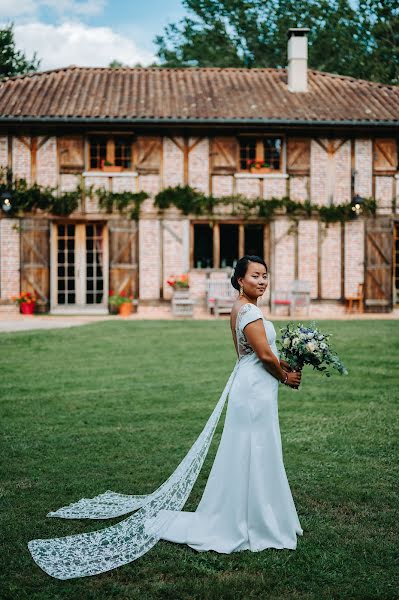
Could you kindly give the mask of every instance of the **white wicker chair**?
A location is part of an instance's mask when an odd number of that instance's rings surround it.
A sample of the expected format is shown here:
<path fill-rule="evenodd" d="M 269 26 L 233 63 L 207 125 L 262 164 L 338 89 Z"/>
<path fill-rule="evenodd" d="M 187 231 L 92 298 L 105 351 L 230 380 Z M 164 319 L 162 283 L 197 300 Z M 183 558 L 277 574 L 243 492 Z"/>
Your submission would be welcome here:
<path fill-rule="evenodd" d="M 225 279 L 208 279 L 206 282 L 206 302 L 208 310 L 212 312 L 212 310 L 217 317 L 221 312 L 226 312 L 230 313 L 232 306 L 238 295 L 238 291 L 231 285 L 230 277 Z"/>

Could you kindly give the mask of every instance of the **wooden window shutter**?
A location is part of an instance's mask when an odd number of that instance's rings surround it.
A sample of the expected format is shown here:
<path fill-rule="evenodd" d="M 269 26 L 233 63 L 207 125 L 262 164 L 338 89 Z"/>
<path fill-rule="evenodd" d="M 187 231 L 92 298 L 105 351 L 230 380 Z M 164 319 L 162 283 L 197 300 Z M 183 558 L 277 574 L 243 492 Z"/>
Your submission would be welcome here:
<path fill-rule="evenodd" d="M 296 175 L 308 175 L 310 172 L 310 138 L 289 138 L 287 145 L 287 172 Z"/>
<path fill-rule="evenodd" d="M 238 171 L 238 167 L 239 147 L 237 139 L 234 137 L 216 137 L 211 139 L 211 174 L 232 174 Z"/>
<path fill-rule="evenodd" d="M 148 136 L 138 136 L 135 143 L 136 151 L 136 172 L 144 174 L 154 173 L 156 174 L 160 172 L 162 144 L 162 140 L 160 137 Z"/>
<path fill-rule="evenodd" d="M 78 173 L 84 171 L 84 144 L 82 136 L 66 136 L 64 137 L 59 137 L 58 142 L 59 164 L 61 173 Z"/>
<path fill-rule="evenodd" d="M 49 269 L 49 221 L 45 219 L 34 219 L 22 218 L 21 224 L 21 292 L 34 292 L 37 296 L 37 311 L 42 312 L 47 310 L 49 303 L 49 288 L 50 284 Z"/>
<path fill-rule="evenodd" d="M 373 150 L 373 169 L 376 174 L 391 174 L 396 172 L 398 164 L 397 141 L 393 138 L 378 138 L 374 139 Z"/>
<path fill-rule="evenodd" d="M 109 231 L 110 274 L 110 290 L 120 293 L 122 291 L 137 298 L 138 294 L 137 285 L 138 265 L 137 256 L 138 226 L 136 221 L 131 221 L 124 219 L 116 219 L 108 221 Z"/>

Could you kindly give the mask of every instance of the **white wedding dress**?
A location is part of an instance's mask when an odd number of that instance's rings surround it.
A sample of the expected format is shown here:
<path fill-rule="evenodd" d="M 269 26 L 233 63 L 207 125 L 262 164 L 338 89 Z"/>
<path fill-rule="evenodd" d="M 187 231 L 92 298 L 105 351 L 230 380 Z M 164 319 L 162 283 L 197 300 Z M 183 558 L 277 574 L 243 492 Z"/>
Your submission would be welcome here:
<path fill-rule="evenodd" d="M 187 545 L 198 551 L 213 550 L 220 553 L 228 553 L 246 550 L 257 552 L 267 548 L 296 549 L 298 535 L 303 535 L 284 467 L 278 415 L 278 380 L 267 371 L 247 341 L 244 329 L 247 324 L 258 319 L 262 319 L 271 349 L 278 358 L 274 325 L 264 318 L 260 309 L 251 303 L 245 303 L 237 313 L 236 332 L 239 357 L 216 406 L 200 435 L 172 475 L 154 493 L 147 495 L 123 495 L 109 490 L 93 499 L 84 499 L 51 513 L 46 516 L 74 519 L 105 519 L 120 516 L 139 509 L 136 513 L 112 526 L 91 532 L 50 539 L 40 539 L 29 541 L 28 546 L 33 558 L 44 571 L 55 578 L 64 579 L 98 574 L 130 562 L 143 555 L 161 539 Z M 195 512 L 182 511 L 203 464 L 227 397 L 228 401 L 224 426 L 219 446 L 200 502 Z"/>

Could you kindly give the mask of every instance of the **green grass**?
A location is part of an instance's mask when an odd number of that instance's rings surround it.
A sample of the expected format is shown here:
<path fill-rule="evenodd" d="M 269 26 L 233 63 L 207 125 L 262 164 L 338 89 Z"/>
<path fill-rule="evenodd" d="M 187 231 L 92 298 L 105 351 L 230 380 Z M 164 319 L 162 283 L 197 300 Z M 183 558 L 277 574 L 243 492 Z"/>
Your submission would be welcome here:
<path fill-rule="evenodd" d="M 108 489 L 123 493 L 150 494 L 171 474 L 197 437 L 213 409 L 236 361 L 227 320 L 215 322 L 154 321 L 106 322 L 68 329 L 1 335 L 1 414 L 2 431 L 1 516 L 1 550 L 0 597 L 5 600 L 109 599 L 128 600 L 224 599 L 313 600 L 348 599 L 370 600 L 398 598 L 397 559 L 397 457 L 399 321 L 321 322 L 321 328 L 333 332 L 334 345 L 349 370 L 349 376 L 326 378 L 306 367 L 299 393 L 280 386 L 279 411 L 285 466 L 304 534 L 295 551 L 270 549 L 258 553 L 244 552 L 224 555 L 213 552 L 199 553 L 189 547 L 161 540 L 150 552 L 134 562 L 98 576 L 62 581 L 47 576 L 33 561 L 27 547 L 27 541 L 93 530 L 119 521 L 74 521 L 46 518 L 46 513 L 84 497 L 92 497 Z M 225 408 L 202 470 L 184 509 L 194 511 L 202 494 L 220 438 L 224 420 Z"/>

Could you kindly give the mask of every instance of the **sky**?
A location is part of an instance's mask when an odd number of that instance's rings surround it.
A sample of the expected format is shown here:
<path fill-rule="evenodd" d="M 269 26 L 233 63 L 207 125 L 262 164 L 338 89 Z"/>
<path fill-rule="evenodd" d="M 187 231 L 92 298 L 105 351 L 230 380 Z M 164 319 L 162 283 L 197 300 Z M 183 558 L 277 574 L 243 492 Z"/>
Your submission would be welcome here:
<path fill-rule="evenodd" d="M 140 62 L 144 67 L 157 59 L 155 54 L 157 48 L 153 42 L 155 36 L 163 33 L 165 25 L 180 20 L 186 13 L 180 0 L 12 0 L 0 0 L 0 27 L 13 22 L 16 46 L 31 58 L 35 50 L 41 61 L 39 70 L 45 70 L 72 65 L 89 66 L 106 66 L 114 59 L 131 66 Z"/>

